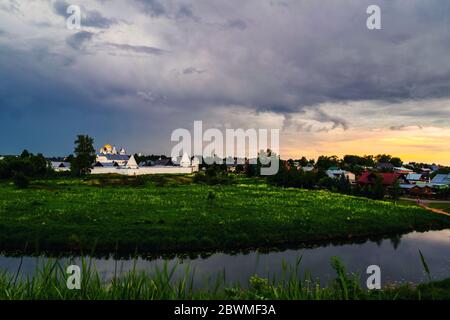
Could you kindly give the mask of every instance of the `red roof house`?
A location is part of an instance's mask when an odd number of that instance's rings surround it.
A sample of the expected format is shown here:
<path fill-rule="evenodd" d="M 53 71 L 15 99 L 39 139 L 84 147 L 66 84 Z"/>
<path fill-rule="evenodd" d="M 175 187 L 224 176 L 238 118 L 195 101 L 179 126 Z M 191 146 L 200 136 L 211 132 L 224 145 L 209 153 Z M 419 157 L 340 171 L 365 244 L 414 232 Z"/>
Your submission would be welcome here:
<path fill-rule="evenodd" d="M 375 185 L 376 183 L 377 177 L 381 177 L 383 186 L 387 187 L 388 186 L 392 186 L 395 182 L 396 181 L 402 177 L 402 175 L 398 173 L 380 173 L 368 172 L 364 172 L 359 178 L 357 182 L 361 185 Z"/>

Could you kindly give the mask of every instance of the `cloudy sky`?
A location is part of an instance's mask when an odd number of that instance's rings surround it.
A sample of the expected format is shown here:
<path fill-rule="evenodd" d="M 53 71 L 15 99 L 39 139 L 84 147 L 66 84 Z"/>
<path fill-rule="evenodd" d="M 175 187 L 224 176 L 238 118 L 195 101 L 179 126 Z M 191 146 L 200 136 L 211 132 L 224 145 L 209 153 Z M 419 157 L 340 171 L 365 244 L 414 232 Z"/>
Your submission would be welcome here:
<path fill-rule="evenodd" d="M 283 157 L 327 155 L 392 153 L 408 160 L 431 161 L 450 165 L 450 2 L 446 0 L 345 0 L 244 0 L 78 0 L 0 0 L 0 154 L 18 153 L 24 148 L 49 155 L 63 155 L 72 152 L 75 134 L 84 133 L 94 136 L 97 148 L 106 143 L 126 146 L 131 152 L 168 153 L 173 145 L 170 141 L 171 132 L 177 128 L 192 129 L 194 120 L 203 120 L 206 127 L 220 128 L 279 128 L 281 132 L 281 153 Z M 81 30 L 70 30 L 66 27 L 67 7 L 72 4 L 79 5 L 82 11 Z M 381 8 L 382 30 L 367 30 L 367 6 L 377 3 Z"/>

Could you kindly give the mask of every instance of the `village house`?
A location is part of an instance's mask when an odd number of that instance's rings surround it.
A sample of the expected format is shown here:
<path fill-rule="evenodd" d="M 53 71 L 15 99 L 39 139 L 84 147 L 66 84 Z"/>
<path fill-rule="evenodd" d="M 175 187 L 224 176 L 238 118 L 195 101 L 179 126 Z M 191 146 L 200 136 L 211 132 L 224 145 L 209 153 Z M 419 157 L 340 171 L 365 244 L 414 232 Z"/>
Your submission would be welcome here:
<path fill-rule="evenodd" d="M 159 159 L 153 162 L 152 165 L 153 166 L 165 167 L 166 166 L 174 166 L 175 164 L 172 159 L 166 158 L 165 159 L 159 158 Z"/>
<path fill-rule="evenodd" d="M 310 164 L 306 165 L 308 166 L 304 166 L 300 168 L 305 172 L 309 172 L 314 170 L 314 166 L 313 166 Z"/>
<path fill-rule="evenodd" d="M 421 168 L 420 171 L 422 174 L 430 174 L 434 171 L 432 169 L 428 168 Z"/>
<path fill-rule="evenodd" d="M 50 163 L 51 167 L 54 171 L 59 172 L 70 171 L 71 164 L 69 163 L 71 162 L 65 162 L 51 161 Z"/>
<path fill-rule="evenodd" d="M 438 174 L 430 181 L 426 174 L 409 174 L 406 178 L 408 182 L 400 185 L 406 194 L 413 196 L 427 196 L 434 195 L 439 189 L 446 188 L 450 187 L 450 174 Z"/>
<path fill-rule="evenodd" d="M 408 168 L 402 167 L 395 167 L 394 166 L 393 171 L 400 174 L 408 175 L 406 174 L 414 173 L 414 170 Z"/>
<path fill-rule="evenodd" d="M 425 175 L 421 173 L 410 173 L 406 175 L 406 180 L 408 183 L 409 184 L 415 184 L 420 183 L 429 182 L 426 176 L 427 175 Z"/>
<path fill-rule="evenodd" d="M 403 191 L 407 194 L 411 196 L 417 197 L 418 196 L 429 196 L 434 194 L 432 185 L 426 184 L 401 184 L 400 186 Z"/>
<path fill-rule="evenodd" d="M 362 186 L 369 185 L 374 186 L 377 181 L 378 176 L 382 179 L 382 183 L 383 187 L 391 187 L 397 180 L 401 184 L 406 182 L 404 176 L 398 173 L 380 173 L 370 172 L 366 171 L 361 175 L 357 181 L 358 184 Z"/>
<path fill-rule="evenodd" d="M 390 163 L 379 163 L 376 165 L 376 169 L 382 171 L 393 171 L 395 166 Z"/>
<path fill-rule="evenodd" d="M 341 177 L 343 174 L 351 183 L 355 183 L 356 179 L 355 174 L 352 173 L 341 169 L 337 167 L 330 167 L 326 172 L 327 176 L 331 178 L 337 179 Z"/>
<path fill-rule="evenodd" d="M 432 179 L 431 184 L 432 184 L 436 186 L 441 186 L 450 187 L 450 174 L 438 174 Z"/>

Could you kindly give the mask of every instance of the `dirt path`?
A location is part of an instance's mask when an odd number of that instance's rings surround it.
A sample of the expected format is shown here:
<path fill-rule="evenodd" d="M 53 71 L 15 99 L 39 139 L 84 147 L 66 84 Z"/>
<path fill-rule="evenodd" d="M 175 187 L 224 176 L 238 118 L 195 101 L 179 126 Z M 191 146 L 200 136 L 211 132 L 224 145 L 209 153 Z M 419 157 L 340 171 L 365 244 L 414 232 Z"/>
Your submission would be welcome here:
<path fill-rule="evenodd" d="M 442 214 L 448 216 L 450 216 L 450 213 L 448 213 L 443 210 L 429 207 L 425 204 L 419 204 L 419 206 L 420 206 L 427 210 L 438 214 Z"/>
<path fill-rule="evenodd" d="M 434 203 L 438 204 L 441 203 L 446 204 L 450 204 L 450 200 L 421 200 L 427 203 Z M 409 198 L 405 198 L 404 197 L 400 198 L 400 200 L 404 200 L 414 202 L 418 201 L 415 199 Z"/>
<path fill-rule="evenodd" d="M 416 199 L 406 198 L 399 198 L 402 200 L 410 201 L 415 203 L 422 207 L 423 208 L 429 211 L 439 214 L 450 216 L 450 213 L 447 212 L 441 209 L 433 208 L 429 207 L 428 204 L 433 203 L 437 204 L 441 203 L 446 204 L 450 204 L 450 201 L 446 200 L 420 200 L 422 201 L 418 204 Z"/>

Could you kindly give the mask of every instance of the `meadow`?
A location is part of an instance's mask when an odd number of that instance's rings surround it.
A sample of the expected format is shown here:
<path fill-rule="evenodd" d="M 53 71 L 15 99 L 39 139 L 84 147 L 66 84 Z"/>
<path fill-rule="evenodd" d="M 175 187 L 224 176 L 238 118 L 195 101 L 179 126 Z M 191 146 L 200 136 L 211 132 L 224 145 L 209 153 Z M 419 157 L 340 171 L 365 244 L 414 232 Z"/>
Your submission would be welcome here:
<path fill-rule="evenodd" d="M 321 191 L 290 189 L 268 186 L 264 180 L 235 177 L 234 183 L 214 186 L 193 183 L 191 176 L 161 176 L 141 177 L 91 176 L 85 179 L 61 178 L 33 181 L 27 189 L 17 189 L 10 183 L 4 182 L 0 184 L 0 245 L 2 250 L 9 252 L 67 252 L 80 254 L 90 252 L 132 254 L 136 252 L 153 253 L 169 253 L 263 247 L 272 247 L 375 237 L 403 233 L 414 230 L 450 228 L 450 217 L 434 214 L 413 205 L 403 205 Z"/>

